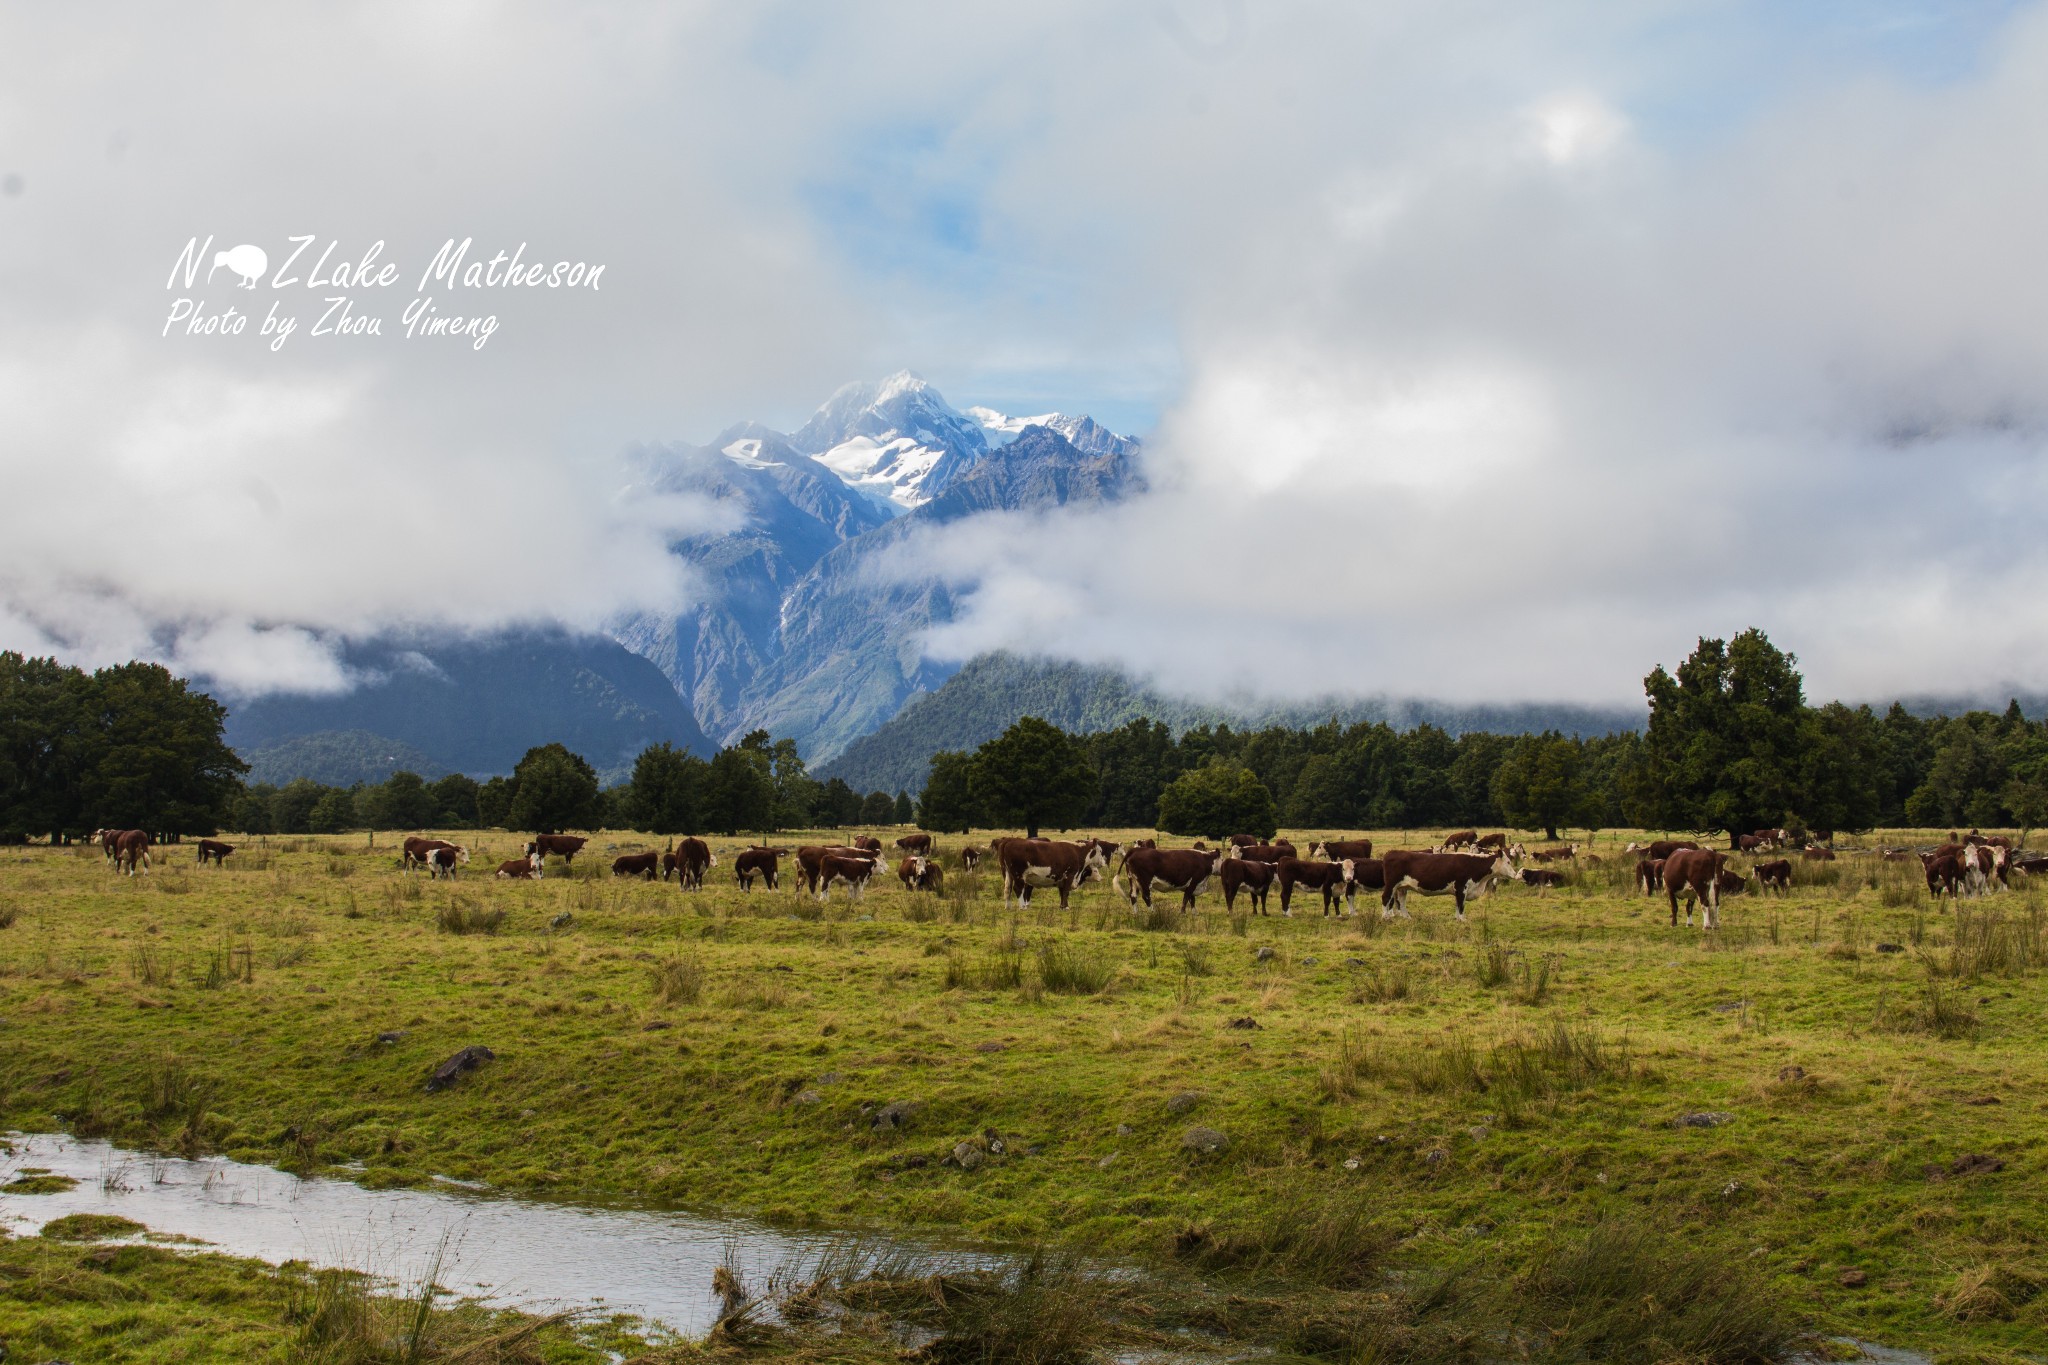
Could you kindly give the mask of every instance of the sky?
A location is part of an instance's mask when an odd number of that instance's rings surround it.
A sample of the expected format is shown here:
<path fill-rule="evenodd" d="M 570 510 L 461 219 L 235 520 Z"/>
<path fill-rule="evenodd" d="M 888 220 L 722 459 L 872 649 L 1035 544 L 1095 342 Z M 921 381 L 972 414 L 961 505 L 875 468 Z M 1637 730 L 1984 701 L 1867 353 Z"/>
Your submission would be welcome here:
<path fill-rule="evenodd" d="M 1129 668 L 1174 691 L 1295 697 L 1380 692 L 1458 700 L 1634 700 L 1647 667 L 1754 624 L 1801 657 L 1814 696 L 2048 692 L 2048 541 L 2038 530 L 2047 399 L 2048 17 L 2039 4 L 1259 4 L 1244 0 L 1154 0 L 1136 5 L 450 3 L 10 6 L 0 10 L 0 645 L 94 665 L 147 656 L 217 679 L 234 695 L 350 687 L 337 641 L 394 627 L 467 632 L 680 608 L 702 590 L 664 545 L 727 524 L 700 499 L 623 497 L 622 453 L 636 442 L 701 441 L 740 419 L 792 429 L 841 382 L 916 369 L 957 405 L 1079 412 L 1147 437 L 1149 496 L 1089 513 L 1002 516 L 916 543 L 898 567 L 954 580 L 967 607 L 927 648 L 947 659 L 998 646 Z M 472 240 L 472 257 L 604 266 L 596 287 L 470 287 L 422 278 L 443 242 Z M 406 308 L 494 322 L 484 337 L 404 335 Z M 251 290 L 211 256 L 247 242 L 274 268 Z M 377 244 L 394 278 L 318 284 Z M 318 333 L 335 297 L 379 335 Z M 189 242 L 205 246 L 190 286 L 176 264 Z M 210 335 L 178 307 L 243 326 Z"/>

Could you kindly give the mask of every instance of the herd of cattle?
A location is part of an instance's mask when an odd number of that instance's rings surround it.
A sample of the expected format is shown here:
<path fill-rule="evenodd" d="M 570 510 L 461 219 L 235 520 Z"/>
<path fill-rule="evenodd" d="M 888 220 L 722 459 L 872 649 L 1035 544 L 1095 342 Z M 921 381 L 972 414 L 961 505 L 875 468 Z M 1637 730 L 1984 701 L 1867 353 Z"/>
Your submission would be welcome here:
<path fill-rule="evenodd" d="M 1360 891 L 1378 891 L 1382 916 L 1407 915 L 1409 895 L 1450 896 L 1461 920 L 1468 903 L 1511 881 L 1543 890 L 1567 880 L 1564 872 L 1522 863 L 1602 862 L 1571 844 L 1528 852 L 1499 832 L 1482 836 L 1470 829 L 1451 833 L 1429 850 L 1390 850 L 1374 859 L 1372 839 L 1310 841 L 1304 858 L 1291 842 L 1234 835 L 1220 848 L 1159 849 L 1154 838 L 1133 842 L 997 837 L 986 850 L 1001 875 L 1006 909 L 1012 895 L 1027 909 L 1034 889 L 1055 889 L 1063 909 L 1080 886 L 1105 878 L 1130 907 L 1152 907 L 1154 891 L 1180 892 L 1184 913 L 1216 881 L 1231 912 L 1241 891 L 1256 914 L 1268 914 L 1268 894 L 1277 884 L 1282 915 L 1290 915 L 1296 890 L 1317 891 L 1326 917 L 1339 905 L 1355 916 Z M 1756 860 L 1746 873 L 1729 866 L 1734 854 L 1758 855 L 1787 847 L 1787 831 L 1768 829 L 1731 837 L 1729 850 L 1708 849 L 1694 839 L 1629 843 L 1623 853 L 1637 855 L 1634 884 L 1643 895 L 1666 894 L 1674 927 L 1683 895 L 1688 925 L 1698 903 L 1702 928 L 1717 928 L 1721 900 L 1747 891 L 1753 878 L 1760 893 L 1791 888 L 1792 859 Z M 735 880 L 743 891 L 780 888 L 780 859 L 794 857 L 798 889 L 823 901 L 840 884 L 855 902 L 889 862 L 879 838 L 861 835 L 845 846 L 748 847 L 734 857 Z M 1879 848 L 1883 861 L 1920 860 L 1930 895 L 1961 898 L 2009 888 L 2011 872 L 2048 873 L 2048 857 L 2020 857 L 2009 839 L 1969 831 L 1927 851 Z M 686 836 L 666 850 L 624 854 L 612 860 L 613 875 L 677 880 L 684 889 L 702 889 L 705 873 L 719 861 L 704 840 Z M 941 891 L 944 877 L 928 833 L 898 837 L 895 874 L 907 890 Z M 496 877 L 527 880 L 540 875 L 549 856 L 570 865 L 589 840 L 581 836 L 541 833 L 526 845 L 524 857 L 500 863 Z M 470 858 L 467 848 L 449 841 L 412 835 L 403 843 L 403 867 L 453 879 Z M 95 830 L 109 866 L 148 873 L 152 841 L 144 830 Z M 1805 861 L 1835 861 L 1830 835 L 1819 831 L 1800 851 Z M 236 848 L 213 838 L 197 840 L 198 862 L 221 864 Z M 958 854 L 963 869 L 976 870 L 985 852 L 969 845 Z"/>

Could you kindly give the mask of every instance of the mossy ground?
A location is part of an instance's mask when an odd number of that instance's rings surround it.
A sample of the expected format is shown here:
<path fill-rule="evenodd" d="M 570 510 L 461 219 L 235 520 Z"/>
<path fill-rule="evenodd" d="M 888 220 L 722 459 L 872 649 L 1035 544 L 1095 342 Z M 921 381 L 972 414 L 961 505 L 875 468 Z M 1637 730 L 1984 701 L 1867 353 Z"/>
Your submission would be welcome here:
<path fill-rule="evenodd" d="M 1223 1235 L 1292 1200 L 1365 1191 L 1412 1256 L 1520 1256 L 1600 1218 L 1642 1221 L 1763 1270 L 1818 1328 L 1934 1351 L 2037 1349 L 2048 1326 L 2048 1048 L 2042 895 L 2023 890 L 1940 912 L 1915 888 L 1918 867 L 1852 854 L 1801 877 L 1788 899 L 1731 901 L 1717 934 L 1667 925 L 1664 904 L 1632 893 L 1620 835 L 1590 847 L 1608 861 L 1547 894 L 1508 888 L 1456 924 L 1447 901 L 1424 901 L 1414 922 L 1323 919 L 1316 908 L 1233 922 L 1212 895 L 1195 921 L 1137 921 L 1103 885 L 1063 912 L 1045 891 L 1027 915 L 1003 911 L 998 882 L 947 866 L 947 894 L 910 894 L 881 877 L 859 905 L 734 888 L 726 855 L 702 892 L 586 875 L 651 837 L 600 835 L 570 875 L 529 884 L 488 879 L 516 836 L 483 834 L 463 881 L 430 885 L 397 870 L 394 835 L 246 841 L 224 871 L 171 846 L 148 878 L 110 875 L 96 850 L 26 848 L 0 854 L 0 904 L 20 912 L 0 936 L 0 1120 L 342 1174 L 376 1187 L 447 1177 L 557 1195 L 630 1194 L 808 1224 L 955 1230 L 1002 1240 L 1078 1239 L 1143 1256 Z M 423 1090 L 431 1067 L 472 1042 L 498 1057 L 439 1095 Z M 1007 1152 L 966 1171 L 944 1159 L 993 1128 Z M 1228 1151 L 1200 1156 L 1180 1144 L 1193 1124 L 1225 1132 Z M 901 1129 L 871 1129 L 876 1110 L 914 1105 Z M 1717 1128 L 1673 1128 L 1695 1110 L 1733 1116 Z M 1969 1154 L 2004 1163 L 1999 1171 L 1949 1174 Z M 1381 847 L 1420 846 L 1427 836 L 1394 834 Z"/>

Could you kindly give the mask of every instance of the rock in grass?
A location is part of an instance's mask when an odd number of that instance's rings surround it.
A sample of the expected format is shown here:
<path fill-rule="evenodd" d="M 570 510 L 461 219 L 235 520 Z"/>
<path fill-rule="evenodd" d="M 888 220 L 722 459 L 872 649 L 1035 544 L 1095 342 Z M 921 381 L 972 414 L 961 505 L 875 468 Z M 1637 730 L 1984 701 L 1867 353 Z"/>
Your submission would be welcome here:
<path fill-rule="evenodd" d="M 1170 1112 L 1177 1115 L 1189 1112 L 1199 1103 L 1201 1096 L 1194 1092 L 1180 1092 L 1169 1098 L 1166 1106 Z"/>
<path fill-rule="evenodd" d="M 1200 1126 L 1191 1128 L 1184 1134 L 1181 1145 L 1184 1149 L 1204 1154 L 1215 1154 L 1227 1150 L 1230 1140 L 1220 1131 Z"/>
<path fill-rule="evenodd" d="M 425 1087 L 428 1092 L 436 1092 L 452 1086 L 461 1075 L 475 1069 L 484 1062 L 495 1059 L 495 1053 L 489 1047 L 481 1045 L 469 1045 L 436 1068 L 428 1080 Z"/>
<path fill-rule="evenodd" d="M 1127 1137 L 1133 1135 L 1135 1130 L 1128 1124 L 1120 1123 L 1117 1127 L 1116 1132 L 1118 1136 Z"/>
<path fill-rule="evenodd" d="M 899 1129 L 905 1126 L 917 1107 L 914 1102 L 894 1102 L 875 1112 L 870 1118 L 870 1130 L 875 1131 L 886 1131 Z"/>
<path fill-rule="evenodd" d="M 974 1171 L 987 1159 L 981 1149 L 968 1142 L 960 1142 L 954 1147 L 952 1155 L 954 1163 L 964 1171 Z"/>
<path fill-rule="evenodd" d="M 1267 962 L 1276 956 L 1276 950 L 1269 946 L 1261 946 L 1256 953 L 1256 962 Z"/>
<path fill-rule="evenodd" d="M 1708 1129 L 1734 1122 L 1734 1115 L 1725 1112 L 1704 1111 L 1682 1114 L 1670 1122 L 1673 1128 L 1689 1128 Z"/>
<path fill-rule="evenodd" d="M 1905 950 L 1903 945 L 1895 943 L 1881 942 L 1876 945 L 1876 952 L 1887 954 L 1903 953 Z"/>
<path fill-rule="evenodd" d="M 409 1034 L 408 1030 L 381 1031 L 377 1036 L 376 1041 L 381 1044 L 395 1044 L 404 1040 Z"/>
<path fill-rule="evenodd" d="M 1099 1160 L 1096 1164 L 1098 1170 L 1108 1170 L 1117 1160 L 1120 1153 L 1112 1152 Z"/>
<path fill-rule="evenodd" d="M 822 1095 L 817 1090 L 807 1089 L 798 1093 L 793 1099 L 793 1103 L 801 1105 L 814 1105 L 822 1102 Z"/>
<path fill-rule="evenodd" d="M 1848 1269 L 1841 1273 L 1838 1281 L 1841 1286 L 1847 1288 L 1861 1288 L 1867 1284 L 1867 1273 L 1859 1269 Z"/>

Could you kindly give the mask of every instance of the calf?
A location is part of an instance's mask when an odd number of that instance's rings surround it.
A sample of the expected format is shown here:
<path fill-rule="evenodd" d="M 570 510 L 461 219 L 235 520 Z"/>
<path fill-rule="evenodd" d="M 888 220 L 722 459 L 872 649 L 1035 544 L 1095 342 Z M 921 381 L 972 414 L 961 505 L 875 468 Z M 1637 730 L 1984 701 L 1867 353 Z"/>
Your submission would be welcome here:
<path fill-rule="evenodd" d="M 1521 881 L 1526 885 L 1537 888 L 1539 893 L 1551 887 L 1562 885 L 1567 881 L 1566 874 L 1544 869 L 1524 869 L 1519 874 Z"/>
<path fill-rule="evenodd" d="M 1782 895 L 1789 893 L 1792 865 L 1789 859 L 1780 859 L 1775 861 L 1755 864 L 1753 870 L 1759 884 L 1760 893 L 1775 889 Z"/>
<path fill-rule="evenodd" d="M 559 856 L 565 864 L 572 864 L 573 858 L 588 841 L 586 837 L 560 834 L 539 834 L 527 846 L 527 853 L 538 856 L 543 867 L 547 858 L 551 856 Z"/>
<path fill-rule="evenodd" d="M 914 854 L 901 860 L 897 868 L 897 875 L 907 891 L 926 891 L 937 892 L 942 889 L 943 874 L 939 865 L 923 856 Z"/>
<path fill-rule="evenodd" d="M 919 832 L 900 837 L 895 840 L 895 846 L 899 849 L 929 857 L 931 852 L 932 838 L 931 834 Z"/>
<path fill-rule="evenodd" d="M 1334 861 L 1311 861 L 1285 857 L 1277 865 L 1282 912 L 1284 916 L 1291 916 L 1291 901 L 1293 890 L 1298 885 L 1316 888 L 1321 892 L 1324 917 L 1331 913 L 1333 899 L 1340 900 L 1348 912 L 1356 915 L 1355 904 L 1354 861 L 1350 859 Z"/>
<path fill-rule="evenodd" d="M 1701 923 L 1703 930 L 1719 928 L 1718 910 L 1721 892 L 1720 877 L 1728 857 L 1727 853 L 1690 848 L 1676 850 L 1664 860 L 1663 879 L 1670 906 L 1671 926 L 1677 927 L 1678 897 L 1682 890 L 1696 896 L 1703 908 Z M 1687 921 L 1690 925 L 1692 898 L 1688 896 Z"/>
<path fill-rule="evenodd" d="M 1383 860 L 1382 917 L 1397 912 L 1407 918 L 1407 897 L 1412 891 L 1428 896 L 1452 895 L 1458 919 L 1463 920 L 1468 899 L 1480 899 L 1498 882 L 1516 876 L 1517 870 L 1506 852 L 1489 855 L 1398 851 L 1389 852 Z"/>
<path fill-rule="evenodd" d="M 127 875 L 134 876 L 138 867 L 145 874 L 149 874 L 151 858 L 151 841 L 148 834 L 141 830 L 125 830 L 117 835 L 115 843 L 115 865 L 124 869 Z"/>
<path fill-rule="evenodd" d="M 704 841 L 694 837 L 686 837 L 677 842 L 673 850 L 662 856 L 662 880 L 666 881 L 670 874 L 674 874 L 681 888 L 702 890 L 705 870 L 716 865 L 716 859 Z"/>
<path fill-rule="evenodd" d="M 962 870 L 967 871 L 976 871 L 982 856 L 981 851 L 973 846 L 969 846 L 962 849 L 960 856 Z"/>
<path fill-rule="evenodd" d="M 495 874 L 497 878 L 514 879 L 533 879 L 538 873 L 540 864 L 536 855 L 529 855 L 523 858 L 501 862 Z"/>
<path fill-rule="evenodd" d="M 642 853 L 621 855 L 612 862 L 612 873 L 615 877 L 632 875 L 654 880 L 661 872 L 661 852 L 648 851 Z"/>
<path fill-rule="evenodd" d="M 743 892 L 750 892 L 756 876 L 761 878 L 767 890 L 779 890 L 778 871 L 778 858 L 787 854 L 788 850 L 775 848 L 753 847 L 740 852 L 734 859 L 735 878 Z"/>
<path fill-rule="evenodd" d="M 815 895 L 820 889 L 823 863 L 827 856 L 867 858 L 874 862 L 877 856 L 850 846 L 801 846 L 796 851 L 797 872 L 799 889 Z"/>
<path fill-rule="evenodd" d="M 1638 860 L 1635 875 L 1636 884 L 1643 894 L 1649 895 L 1662 888 L 1665 859 L 1645 859 Z"/>
<path fill-rule="evenodd" d="M 1930 855 L 1922 861 L 1929 893 L 1935 897 L 1938 904 L 1943 895 L 1959 898 L 1959 885 L 1964 881 L 1965 871 L 1961 858 L 1953 854 Z"/>
<path fill-rule="evenodd" d="M 1467 829 L 1446 834 L 1440 844 L 1439 851 L 1448 852 L 1457 851 L 1476 842 L 1478 838 L 1477 830 Z"/>
<path fill-rule="evenodd" d="M 204 865 L 210 860 L 218 866 L 222 864 L 222 860 L 235 852 L 235 846 L 209 838 L 200 838 L 197 845 L 197 860 L 200 865 Z"/>
<path fill-rule="evenodd" d="M 849 887 L 849 901 L 858 902 L 877 866 L 877 860 L 859 856 L 844 856 L 828 853 L 821 859 L 818 877 L 817 901 L 827 900 L 832 884 L 843 882 Z"/>
<path fill-rule="evenodd" d="M 431 877 L 445 876 L 452 880 L 456 878 L 456 869 L 459 864 L 466 864 L 469 860 L 468 850 L 452 844 L 444 844 L 428 850 L 424 861 Z"/>
<path fill-rule="evenodd" d="M 1070 894 L 1086 881 L 1108 868 L 1108 856 L 1098 844 L 1023 838 L 1002 839 L 997 854 L 1003 875 L 1005 909 L 1014 887 L 1020 908 L 1029 908 L 1032 889 L 1049 887 L 1058 889 L 1062 909 L 1069 907 Z"/>
<path fill-rule="evenodd" d="M 1308 850 L 1308 858 L 1334 861 L 1349 858 L 1354 860 L 1371 858 L 1373 843 L 1368 837 L 1354 840 L 1311 841 Z"/>
<path fill-rule="evenodd" d="M 1192 912 L 1197 897 L 1228 860 L 1228 849 L 1210 850 L 1201 849 L 1165 850 L 1156 849 L 1134 850 L 1112 883 L 1134 911 L 1141 898 L 1149 909 L 1152 905 L 1152 892 L 1155 885 L 1165 889 L 1178 890 L 1183 894 L 1182 912 Z M 1120 881 L 1123 872 L 1131 875 L 1131 888 L 1126 892 Z"/>
<path fill-rule="evenodd" d="M 1233 912 L 1235 896 L 1241 888 L 1249 895 L 1252 910 L 1261 915 L 1267 914 L 1267 897 L 1276 875 L 1275 863 L 1232 858 L 1224 861 L 1220 869 L 1221 885 L 1225 897 L 1227 910 Z"/>

